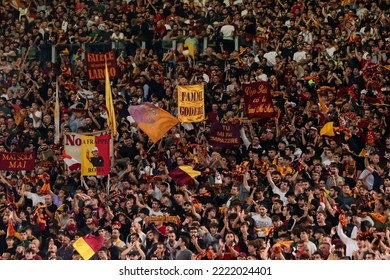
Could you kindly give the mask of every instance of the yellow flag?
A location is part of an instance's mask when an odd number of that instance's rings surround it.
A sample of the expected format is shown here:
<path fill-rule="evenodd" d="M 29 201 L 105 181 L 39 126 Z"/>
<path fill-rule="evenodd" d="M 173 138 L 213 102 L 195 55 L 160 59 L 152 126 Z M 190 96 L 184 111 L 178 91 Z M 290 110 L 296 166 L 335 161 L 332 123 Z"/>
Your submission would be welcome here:
<path fill-rule="evenodd" d="M 323 136 L 331 136 L 331 137 L 335 136 L 333 124 L 335 123 L 333 122 L 329 122 L 325 124 L 320 131 L 320 135 Z"/>
<path fill-rule="evenodd" d="M 320 105 L 321 108 L 324 113 L 325 114 L 326 114 L 330 111 L 329 110 L 326 105 L 321 95 L 318 92 L 318 98 Z"/>
<path fill-rule="evenodd" d="M 115 113 L 112 96 L 109 74 L 107 63 L 107 61 L 105 61 L 105 95 L 107 111 L 107 121 L 109 129 L 110 129 L 113 136 L 115 139 L 117 136 L 117 125 L 116 120 Z"/>
<path fill-rule="evenodd" d="M 192 57 L 196 56 L 195 55 L 194 44 L 191 42 L 186 42 L 184 46 L 188 48 L 188 54 Z"/>
<path fill-rule="evenodd" d="M 199 122 L 205 119 L 204 94 L 204 87 L 203 82 L 202 84 L 192 85 L 178 86 L 178 117 L 179 121 L 184 123 L 189 122 Z"/>

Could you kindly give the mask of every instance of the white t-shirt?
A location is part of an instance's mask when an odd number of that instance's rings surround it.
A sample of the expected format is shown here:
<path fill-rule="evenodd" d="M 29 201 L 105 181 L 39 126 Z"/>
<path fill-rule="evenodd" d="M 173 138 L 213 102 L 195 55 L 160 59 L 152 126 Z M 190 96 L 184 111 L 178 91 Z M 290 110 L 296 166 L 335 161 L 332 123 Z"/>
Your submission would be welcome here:
<path fill-rule="evenodd" d="M 42 123 L 42 112 L 38 111 L 34 112 L 36 113 L 30 113 L 29 115 L 29 119 L 30 117 L 33 121 L 33 127 L 36 128 L 40 128 Z M 37 117 L 40 119 L 37 121 L 34 119 L 33 114 L 34 114 L 36 118 Z"/>
<path fill-rule="evenodd" d="M 267 66 L 271 67 L 276 65 L 276 57 L 278 54 L 278 53 L 274 51 L 271 51 L 266 53 L 262 56 L 267 59 Z"/>
<path fill-rule="evenodd" d="M 220 31 L 223 35 L 223 39 L 229 40 L 233 40 L 234 39 L 234 35 L 235 27 L 232 25 L 228 24 L 223 26 L 222 26 Z"/>
<path fill-rule="evenodd" d="M 293 60 L 297 61 L 299 63 L 301 60 L 306 59 L 306 52 L 304 51 L 299 51 L 295 52 L 293 56 Z"/>

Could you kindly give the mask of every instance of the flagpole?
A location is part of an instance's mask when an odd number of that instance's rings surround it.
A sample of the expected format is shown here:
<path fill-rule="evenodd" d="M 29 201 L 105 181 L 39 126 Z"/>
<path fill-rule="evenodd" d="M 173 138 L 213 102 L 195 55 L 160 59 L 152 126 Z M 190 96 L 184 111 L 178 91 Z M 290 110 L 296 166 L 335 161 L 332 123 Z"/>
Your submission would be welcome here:
<path fill-rule="evenodd" d="M 155 143 L 153 143 L 153 144 L 147 151 L 148 154 L 153 147 L 154 147 L 157 142 Z"/>
<path fill-rule="evenodd" d="M 60 142 L 61 136 L 60 114 L 59 101 L 59 90 L 58 79 L 56 79 L 56 86 L 54 111 L 54 115 L 55 133 L 55 144 L 57 144 Z"/>
<path fill-rule="evenodd" d="M 109 195 L 110 191 L 110 174 L 106 175 L 108 176 L 107 189 L 107 195 Z"/>

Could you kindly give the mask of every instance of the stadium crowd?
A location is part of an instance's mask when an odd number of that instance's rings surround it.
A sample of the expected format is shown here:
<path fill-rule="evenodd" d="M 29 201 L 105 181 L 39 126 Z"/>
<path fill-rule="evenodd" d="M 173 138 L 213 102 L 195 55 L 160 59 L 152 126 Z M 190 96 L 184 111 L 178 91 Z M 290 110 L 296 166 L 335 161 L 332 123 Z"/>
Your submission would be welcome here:
<path fill-rule="evenodd" d="M 289 260 L 390 259 L 390 133 L 389 129 L 390 83 L 389 1 L 251 0 L 136 0 L 2 1 L 0 8 L 0 152 L 37 152 L 34 171 L 1 171 L 0 198 L 0 259 L 69 260 L 81 259 L 80 253 L 71 245 L 79 238 L 89 234 L 104 237 L 104 244 L 91 259 L 226 260 L 244 259 L 253 260 L 284 259 Z M 88 81 L 85 51 L 115 49 L 119 75 L 111 82 L 119 134 L 114 143 L 114 160 L 109 177 L 80 176 L 80 171 L 71 171 L 65 166 L 62 156 L 63 144 L 55 142 L 54 111 L 54 95 L 58 81 L 61 107 L 61 132 L 87 133 L 107 129 L 104 81 Z M 128 106 L 149 102 L 177 116 L 177 85 L 204 83 L 207 121 L 173 127 L 155 146 L 129 117 Z M 254 121 L 246 117 L 242 85 L 260 81 L 268 82 L 277 116 L 269 119 Z M 240 122 L 242 144 L 237 148 L 222 148 L 208 144 L 212 122 Z M 179 185 L 167 174 L 181 165 L 190 165 L 201 173 L 191 184 Z M 330 135 L 322 131 L 328 122 L 333 122 Z M 188 55 L 187 42 L 194 46 L 194 55 Z M 40 191 L 48 182 L 51 191 L 45 194 Z M 9 235 L 9 218 L 16 231 Z"/>

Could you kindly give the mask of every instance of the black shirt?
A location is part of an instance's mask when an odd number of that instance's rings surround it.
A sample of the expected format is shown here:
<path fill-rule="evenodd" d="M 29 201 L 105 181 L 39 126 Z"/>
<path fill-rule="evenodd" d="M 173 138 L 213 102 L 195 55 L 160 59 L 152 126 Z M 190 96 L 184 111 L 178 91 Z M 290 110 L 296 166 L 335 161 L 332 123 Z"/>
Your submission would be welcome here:
<path fill-rule="evenodd" d="M 90 158 L 90 161 L 94 167 L 100 167 L 104 166 L 104 161 L 103 157 L 99 156 L 95 157 Z"/>

